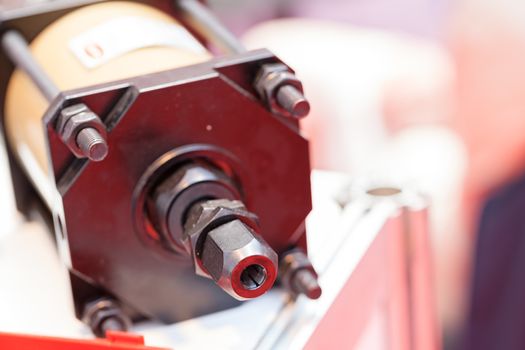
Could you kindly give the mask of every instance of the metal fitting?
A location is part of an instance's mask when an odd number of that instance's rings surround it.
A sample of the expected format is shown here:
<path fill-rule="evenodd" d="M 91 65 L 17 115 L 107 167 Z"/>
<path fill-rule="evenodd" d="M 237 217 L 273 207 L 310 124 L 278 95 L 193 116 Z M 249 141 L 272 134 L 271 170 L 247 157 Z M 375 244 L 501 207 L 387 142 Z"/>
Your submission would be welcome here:
<path fill-rule="evenodd" d="M 307 116 L 310 110 L 310 105 L 307 99 L 305 98 L 302 84 L 293 73 L 289 71 L 288 67 L 283 64 L 278 63 L 274 64 L 266 64 L 261 67 L 257 75 L 254 86 L 256 90 L 267 106 L 270 111 L 275 114 L 287 117 L 298 118 L 302 118 Z"/>
<path fill-rule="evenodd" d="M 86 304 L 82 317 L 82 321 L 90 327 L 90 328 L 95 336 L 103 338 L 107 330 L 116 331 L 127 331 L 131 326 L 131 320 L 122 310 L 119 304 L 111 298 L 102 298 Z"/>
<path fill-rule="evenodd" d="M 87 158 L 93 161 L 101 161 L 108 155 L 107 134 L 106 127 L 99 117 L 94 113 L 84 104 L 77 104 L 62 110 L 58 121 L 56 129 L 62 140 L 77 158 Z"/>
<path fill-rule="evenodd" d="M 163 238 L 166 247 L 180 253 L 186 253 L 184 227 L 189 209 L 196 202 L 209 199 L 229 199 L 233 200 L 241 198 L 239 192 L 230 178 L 217 168 L 205 161 L 195 160 L 191 162 L 181 166 L 174 172 L 163 180 L 153 191 L 148 201 L 148 210 L 150 218 Z"/>
<path fill-rule="evenodd" d="M 295 249 L 284 254 L 281 260 L 279 268 L 279 274 L 282 285 L 287 290 L 295 297 L 300 294 L 303 294 L 311 299 L 317 299 L 322 295 L 322 290 L 318 282 L 318 275 L 312 265 L 306 254 L 301 249 Z"/>
<path fill-rule="evenodd" d="M 187 246 L 193 258 L 197 274 L 211 278 L 225 291 L 238 300 L 244 300 L 258 297 L 267 292 L 274 284 L 277 274 L 277 255 L 269 245 L 257 234 L 258 226 L 256 216 L 248 211 L 240 201 L 218 200 L 211 200 L 198 203 L 191 208 L 186 224 Z"/>
<path fill-rule="evenodd" d="M 241 196 L 233 180 L 220 169 L 203 159 L 195 159 L 178 167 L 172 174 L 164 178 L 154 189 L 148 198 L 148 215 L 165 243 L 165 247 L 175 252 L 190 255 L 197 275 L 213 279 L 222 289 L 238 300 L 244 300 L 254 298 L 263 294 L 273 286 L 277 276 L 278 256 L 272 249 L 258 234 L 259 227 L 257 216 L 247 210 L 240 200 Z"/>

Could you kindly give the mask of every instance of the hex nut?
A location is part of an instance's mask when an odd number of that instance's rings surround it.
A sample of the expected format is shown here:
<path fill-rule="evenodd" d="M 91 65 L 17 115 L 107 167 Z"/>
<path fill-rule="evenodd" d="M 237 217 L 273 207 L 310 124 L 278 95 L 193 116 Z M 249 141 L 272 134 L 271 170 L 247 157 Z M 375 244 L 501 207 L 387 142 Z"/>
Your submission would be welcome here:
<path fill-rule="evenodd" d="M 291 116 L 290 112 L 280 106 L 277 100 L 277 94 L 280 88 L 284 86 L 292 86 L 302 93 L 304 92 L 302 83 L 293 73 L 289 71 L 288 67 L 283 64 L 278 63 L 274 64 L 266 64 L 261 67 L 257 75 L 254 86 L 257 91 L 271 112 L 275 114 L 287 117 Z"/>
<path fill-rule="evenodd" d="M 230 221 L 239 220 L 253 230 L 258 230 L 258 219 L 256 215 L 246 210 L 245 206 L 241 201 L 235 200 L 221 200 L 212 200 L 200 202 L 194 205 L 189 211 L 185 226 L 184 238 L 184 242 L 187 252 L 191 255 L 195 268 L 195 274 L 205 277 L 210 277 L 206 270 L 202 265 L 201 256 L 202 249 L 207 234 L 214 229 Z"/>
<path fill-rule="evenodd" d="M 248 228 L 237 219 L 226 224 L 219 226 L 208 233 L 203 246 L 201 256 L 202 261 L 208 272 L 215 281 L 219 281 L 223 275 L 223 270 L 230 260 L 225 254 L 233 253 L 247 245 L 255 238 Z"/>
<path fill-rule="evenodd" d="M 92 128 L 98 131 L 98 132 L 105 140 L 107 136 L 106 127 L 99 117 L 83 104 L 79 104 L 63 109 L 59 118 L 56 129 L 63 141 L 77 158 L 86 158 L 86 156 L 77 143 L 77 136 L 80 131 L 86 128 Z"/>
<path fill-rule="evenodd" d="M 166 248 L 179 253 L 185 253 L 184 234 L 185 217 L 188 210 L 195 202 L 204 198 L 217 198 L 233 200 L 240 198 L 240 194 L 232 180 L 221 171 L 204 161 L 194 161 L 180 167 L 174 172 L 161 181 L 153 190 L 148 201 L 148 212 L 150 218 L 161 235 Z"/>
<path fill-rule="evenodd" d="M 98 337 L 105 337 L 105 330 L 104 323 L 109 320 L 114 320 L 113 325 L 120 325 L 122 329 L 116 329 L 114 330 L 127 331 L 131 326 L 131 320 L 122 310 L 116 301 L 108 298 L 100 298 L 85 305 L 82 317 L 82 321 L 89 326 L 93 333 Z"/>
<path fill-rule="evenodd" d="M 258 297 L 270 289 L 276 280 L 277 255 L 260 236 L 239 220 L 235 220 L 219 226 L 208 233 L 205 239 L 201 255 L 202 265 L 220 287 L 234 297 L 241 300 Z"/>

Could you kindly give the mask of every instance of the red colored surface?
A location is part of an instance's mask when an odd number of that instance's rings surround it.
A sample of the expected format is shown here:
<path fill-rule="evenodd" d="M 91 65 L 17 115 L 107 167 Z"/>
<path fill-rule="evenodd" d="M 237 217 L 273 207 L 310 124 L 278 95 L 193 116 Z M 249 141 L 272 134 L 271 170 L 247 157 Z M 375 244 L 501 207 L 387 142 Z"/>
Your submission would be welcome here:
<path fill-rule="evenodd" d="M 305 347 L 306 350 L 329 349 L 351 349 L 355 348 L 366 327 L 369 317 L 373 312 L 375 307 L 383 300 L 388 300 L 388 269 L 384 268 L 385 258 L 388 253 L 389 236 L 382 231 L 378 236 L 365 255 L 353 273 L 312 335 Z"/>
<path fill-rule="evenodd" d="M 375 239 L 307 342 L 305 349 L 309 350 L 326 349 L 368 349 L 371 344 L 362 342 L 367 333 L 375 312 L 379 311 L 381 319 L 379 330 L 373 334 L 378 340 L 372 348 L 387 348 L 391 350 L 421 349 L 428 350 L 435 350 L 440 348 L 433 305 L 433 291 L 429 282 L 431 269 L 429 251 L 427 213 L 423 211 L 407 211 L 389 220 Z"/>
<path fill-rule="evenodd" d="M 0 333 L 0 349 L 5 350 L 97 350 L 104 350 L 108 349 L 117 350 L 167 350 L 165 349 L 144 346 L 144 339 L 142 336 L 120 332 L 108 332 L 105 339 L 87 340 L 71 339 L 36 336 L 14 334 Z"/>

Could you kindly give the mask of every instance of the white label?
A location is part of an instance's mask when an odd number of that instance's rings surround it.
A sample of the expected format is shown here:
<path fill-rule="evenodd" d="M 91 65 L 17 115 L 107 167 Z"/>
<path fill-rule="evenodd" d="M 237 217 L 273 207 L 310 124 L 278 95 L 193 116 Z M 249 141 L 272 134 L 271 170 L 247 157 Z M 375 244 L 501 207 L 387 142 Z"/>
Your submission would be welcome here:
<path fill-rule="evenodd" d="M 155 46 L 165 46 L 191 50 L 196 53 L 205 53 L 206 49 L 183 27 L 179 25 L 138 17 L 122 17 L 109 21 L 90 29 L 74 38 L 70 41 L 69 46 L 75 55 L 82 63 L 86 68 L 95 68 L 119 56 L 138 49 Z"/>

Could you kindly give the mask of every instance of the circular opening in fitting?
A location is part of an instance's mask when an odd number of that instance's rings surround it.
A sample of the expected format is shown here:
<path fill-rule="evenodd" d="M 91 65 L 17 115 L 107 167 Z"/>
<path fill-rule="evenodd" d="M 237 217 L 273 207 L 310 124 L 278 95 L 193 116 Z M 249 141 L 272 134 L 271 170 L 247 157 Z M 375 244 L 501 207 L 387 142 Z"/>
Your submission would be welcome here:
<path fill-rule="evenodd" d="M 240 276 L 240 280 L 242 285 L 244 289 L 249 290 L 255 290 L 262 286 L 266 280 L 267 276 L 266 269 L 262 266 L 257 264 L 253 264 L 244 269 Z"/>
<path fill-rule="evenodd" d="M 400 194 L 402 192 L 399 188 L 391 187 L 380 187 L 372 189 L 371 189 L 367 191 L 367 194 L 374 196 L 380 197 L 384 197 L 393 196 Z"/>

